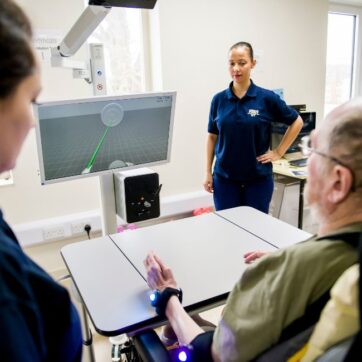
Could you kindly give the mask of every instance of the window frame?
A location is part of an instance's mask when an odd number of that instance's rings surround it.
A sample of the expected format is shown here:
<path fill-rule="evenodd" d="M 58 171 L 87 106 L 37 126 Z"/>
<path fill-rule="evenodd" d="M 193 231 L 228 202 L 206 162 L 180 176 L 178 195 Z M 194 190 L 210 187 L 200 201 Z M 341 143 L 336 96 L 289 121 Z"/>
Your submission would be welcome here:
<path fill-rule="evenodd" d="M 362 7 L 355 6 L 342 4 L 337 2 L 329 3 L 328 13 L 334 13 L 347 15 L 351 15 L 356 17 L 355 29 L 354 40 L 354 50 L 352 68 L 352 81 L 351 98 L 358 96 L 362 96 L 362 36 Z"/>
<path fill-rule="evenodd" d="M 136 9 L 139 11 L 140 29 L 140 38 L 141 58 L 142 86 L 140 90 L 135 93 L 140 93 L 153 91 L 154 86 L 153 63 L 153 52 L 151 51 L 152 43 L 152 28 L 150 22 L 149 10 L 141 9 Z M 94 41 L 93 34 L 85 41 L 88 45 L 92 43 L 99 43 L 99 41 Z M 110 89 L 109 83 L 107 84 L 107 95 L 115 94 Z M 107 61 L 106 63 L 106 73 L 109 73 L 110 71 L 107 66 Z M 134 9 L 129 9 L 125 7 L 124 10 L 136 11 Z M 132 94 L 132 89 L 127 92 Z M 107 21 L 107 16 L 103 21 Z M 94 30 L 97 31 L 98 27 Z"/>

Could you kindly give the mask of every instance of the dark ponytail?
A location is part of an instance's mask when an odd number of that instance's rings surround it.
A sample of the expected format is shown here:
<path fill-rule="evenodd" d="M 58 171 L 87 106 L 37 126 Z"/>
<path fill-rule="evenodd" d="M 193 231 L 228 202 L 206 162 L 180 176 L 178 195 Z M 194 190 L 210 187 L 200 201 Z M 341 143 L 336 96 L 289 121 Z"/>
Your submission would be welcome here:
<path fill-rule="evenodd" d="M 31 42 L 32 36 L 32 30 L 29 20 L 20 7 L 11 0 L 0 0 L 0 100 L 7 97 L 14 91 L 24 78 L 32 74 L 35 67 L 35 60 Z"/>

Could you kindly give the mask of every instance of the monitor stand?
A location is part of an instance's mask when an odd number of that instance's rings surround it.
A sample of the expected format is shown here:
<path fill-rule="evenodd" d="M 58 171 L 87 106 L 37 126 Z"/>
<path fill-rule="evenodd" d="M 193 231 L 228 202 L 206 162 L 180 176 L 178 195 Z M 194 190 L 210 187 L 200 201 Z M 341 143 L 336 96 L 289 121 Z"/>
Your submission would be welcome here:
<path fill-rule="evenodd" d="M 100 195 L 101 207 L 102 233 L 105 237 L 105 235 L 115 234 L 117 230 L 117 225 L 116 206 L 115 197 L 114 182 L 113 173 L 108 173 L 99 176 Z"/>

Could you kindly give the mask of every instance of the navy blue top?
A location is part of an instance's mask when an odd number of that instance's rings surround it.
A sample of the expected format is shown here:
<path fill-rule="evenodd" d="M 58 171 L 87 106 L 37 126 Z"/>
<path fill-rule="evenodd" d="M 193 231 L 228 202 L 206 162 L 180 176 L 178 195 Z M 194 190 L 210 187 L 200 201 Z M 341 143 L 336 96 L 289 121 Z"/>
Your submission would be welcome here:
<path fill-rule="evenodd" d="M 240 99 L 232 92 L 232 81 L 228 88 L 216 94 L 212 99 L 207 132 L 218 135 L 215 147 L 215 160 L 214 173 L 226 178 L 246 182 L 253 182 L 272 174 L 272 163 L 263 164 L 257 161 L 256 157 L 261 155 L 268 151 L 270 144 L 272 122 L 278 122 L 290 125 L 297 119 L 298 115 L 297 111 L 290 107 L 274 92 L 257 86 L 252 81 L 244 97 Z"/>
<path fill-rule="evenodd" d="M 13 232 L 4 220 L 0 209 L 0 361 L 5 362 L 23 361 L 30 362 L 47 361 L 72 362 L 81 361 L 82 345 L 82 340 L 79 317 L 70 300 L 68 292 L 54 281 L 48 274 L 24 254 Z"/>

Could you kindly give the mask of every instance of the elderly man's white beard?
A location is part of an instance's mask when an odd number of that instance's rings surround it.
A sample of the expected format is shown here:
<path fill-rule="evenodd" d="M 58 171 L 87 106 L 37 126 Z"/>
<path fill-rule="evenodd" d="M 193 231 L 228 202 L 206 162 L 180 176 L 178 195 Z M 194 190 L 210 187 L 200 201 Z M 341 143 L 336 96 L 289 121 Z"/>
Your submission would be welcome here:
<path fill-rule="evenodd" d="M 309 186 L 308 181 L 305 186 L 303 194 L 304 194 L 305 207 L 306 206 L 308 206 L 310 209 L 311 219 L 317 223 L 319 224 L 322 220 L 323 219 L 322 214 L 320 211 L 320 209 L 318 204 L 315 200 L 315 202 L 311 202 L 309 198 Z"/>

